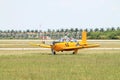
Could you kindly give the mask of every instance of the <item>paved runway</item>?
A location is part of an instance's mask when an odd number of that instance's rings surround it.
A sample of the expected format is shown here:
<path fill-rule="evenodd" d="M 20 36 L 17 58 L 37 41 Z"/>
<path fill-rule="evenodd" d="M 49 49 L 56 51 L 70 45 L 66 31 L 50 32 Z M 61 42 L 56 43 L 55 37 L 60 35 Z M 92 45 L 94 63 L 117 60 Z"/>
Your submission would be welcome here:
<path fill-rule="evenodd" d="M 0 50 L 51 50 L 48 48 L 0 48 Z M 86 48 L 84 49 L 93 50 L 120 50 L 120 48 Z"/>

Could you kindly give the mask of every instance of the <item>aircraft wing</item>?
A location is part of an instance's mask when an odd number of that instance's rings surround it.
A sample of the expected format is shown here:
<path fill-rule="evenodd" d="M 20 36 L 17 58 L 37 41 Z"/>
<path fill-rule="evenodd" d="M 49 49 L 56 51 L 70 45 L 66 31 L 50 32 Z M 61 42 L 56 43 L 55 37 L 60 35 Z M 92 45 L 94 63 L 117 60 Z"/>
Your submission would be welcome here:
<path fill-rule="evenodd" d="M 51 48 L 51 46 L 49 45 L 43 44 L 39 44 L 29 43 L 33 46 L 38 46 L 44 48 Z"/>
<path fill-rule="evenodd" d="M 71 50 L 84 48 L 89 48 L 101 46 L 98 44 L 86 44 L 88 45 L 84 45 L 73 47 L 64 47 L 63 50 Z"/>

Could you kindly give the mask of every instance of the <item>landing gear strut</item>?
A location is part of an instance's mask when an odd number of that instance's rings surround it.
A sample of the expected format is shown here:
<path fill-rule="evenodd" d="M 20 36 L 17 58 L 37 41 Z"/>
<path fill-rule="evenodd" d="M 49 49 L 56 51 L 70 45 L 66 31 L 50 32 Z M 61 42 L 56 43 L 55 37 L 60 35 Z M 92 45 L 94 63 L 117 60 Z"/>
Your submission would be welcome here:
<path fill-rule="evenodd" d="M 77 54 L 78 50 L 74 50 L 73 54 Z"/>
<path fill-rule="evenodd" d="M 57 53 L 52 49 L 51 48 L 52 54 L 53 55 L 55 55 Z"/>

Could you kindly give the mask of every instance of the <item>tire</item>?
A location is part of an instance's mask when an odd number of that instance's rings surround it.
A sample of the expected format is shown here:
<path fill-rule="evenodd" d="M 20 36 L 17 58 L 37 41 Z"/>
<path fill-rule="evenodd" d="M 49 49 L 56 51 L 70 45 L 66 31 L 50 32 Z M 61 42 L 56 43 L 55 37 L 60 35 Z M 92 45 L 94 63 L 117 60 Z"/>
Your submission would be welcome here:
<path fill-rule="evenodd" d="M 57 53 L 52 49 L 51 48 L 52 54 L 53 55 L 55 55 Z"/>
<path fill-rule="evenodd" d="M 73 56 L 74 55 L 77 53 L 73 52 Z"/>
<path fill-rule="evenodd" d="M 75 52 L 72 53 L 75 54 Z"/>

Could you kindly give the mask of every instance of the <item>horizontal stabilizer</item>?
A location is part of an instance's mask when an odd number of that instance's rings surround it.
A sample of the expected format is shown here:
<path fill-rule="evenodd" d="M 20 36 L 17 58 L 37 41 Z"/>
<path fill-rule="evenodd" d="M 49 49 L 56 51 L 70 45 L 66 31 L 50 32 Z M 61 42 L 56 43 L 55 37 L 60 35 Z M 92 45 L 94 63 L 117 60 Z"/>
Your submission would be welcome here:
<path fill-rule="evenodd" d="M 83 47 L 86 48 L 98 47 L 101 45 L 98 44 L 88 44 Z"/>

